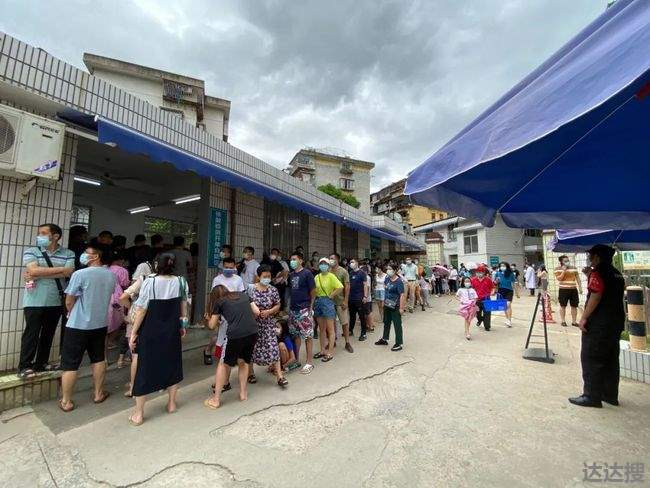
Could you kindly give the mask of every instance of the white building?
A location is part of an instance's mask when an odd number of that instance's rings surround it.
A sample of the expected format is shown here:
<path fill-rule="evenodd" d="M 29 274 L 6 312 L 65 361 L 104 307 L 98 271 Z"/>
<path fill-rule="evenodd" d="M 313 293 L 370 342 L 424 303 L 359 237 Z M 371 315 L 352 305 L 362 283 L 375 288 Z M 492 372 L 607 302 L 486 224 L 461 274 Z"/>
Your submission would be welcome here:
<path fill-rule="evenodd" d="M 109 59 L 112 69 L 101 70 L 98 56 L 87 60 L 96 76 L 66 63 L 41 50 L 0 32 L 0 135 L 0 200 L 3 243 L 0 255 L 0 276 L 5 298 L 0 304 L 0 373 L 17 367 L 24 324 L 22 305 L 24 290 L 22 254 L 33 245 L 39 224 L 54 223 L 62 227 L 66 246 L 71 225 L 87 225 L 92 236 L 105 229 L 125 236 L 130 244 L 136 234 L 183 235 L 198 246 L 195 306 L 199 312 L 218 269 L 219 249 L 223 243 L 232 244 L 238 257 L 244 246 L 254 246 L 259 257 L 264 249 L 279 247 L 287 254 L 301 244 L 307 252 L 317 251 L 322 255 L 335 251 L 351 256 L 369 255 L 372 250 L 386 254 L 399 252 L 402 247 L 421 248 L 420 242 L 383 218 L 378 218 L 345 204 L 226 142 L 229 101 L 214 102 L 222 107 L 210 113 L 211 98 L 184 100 L 190 89 L 174 101 L 167 100 L 162 89 L 166 79 L 192 87 L 192 95 L 201 93 L 202 82 L 163 72 L 156 79 L 158 89 L 144 89 L 140 79 L 149 79 L 148 69 Z M 33 400 L 34 382 L 19 392 L 0 388 L 0 410 Z M 56 378 L 47 377 L 38 388 L 39 399 L 57 395 Z M 52 359 L 58 355 L 58 342 L 55 338 Z M 170 114 L 170 109 L 182 111 L 183 116 Z M 105 79 L 115 75 L 115 85 Z M 132 75 L 134 69 L 143 76 Z"/>
<path fill-rule="evenodd" d="M 205 84 L 203 80 L 119 60 L 88 53 L 84 53 L 83 61 L 91 74 L 116 86 L 167 113 L 178 116 L 189 124 L 203 129 L 227 142 L 228 138 L 228 126 L 231 102 L 227 100 L 211 96 L 205 95 Z"/>
<path fill-rule="evenodd" d="M 500 217 L 493 227 L 486 227 L 475 221 L 459 217 L 452 217 L 413 228 L 415 235 L 424 234 L 427 245 L 427 257 L 429 264 L 442 263 L 456 266 L 461 263 L 471 262 L 484 263 L 491 265 L 503 261 L 516 264 L 521 268 L 525 262 L 539 263 L 543 261 L 543 249 L 541 231 L 529 229 L 519 229 L 507 227 Z"/>
<path fill-rule="evenodd" d="M 348 194 L 353 195 L 360 203 L 359 209 L 367 213 L 370 213 L 370 172 L 375 167 L 374 163 L 308 148 L 301 150 L 293 157 L 287 170 L 290 175 L 309 183 L 317 187 L 324 185 L 331 184 Z"/>

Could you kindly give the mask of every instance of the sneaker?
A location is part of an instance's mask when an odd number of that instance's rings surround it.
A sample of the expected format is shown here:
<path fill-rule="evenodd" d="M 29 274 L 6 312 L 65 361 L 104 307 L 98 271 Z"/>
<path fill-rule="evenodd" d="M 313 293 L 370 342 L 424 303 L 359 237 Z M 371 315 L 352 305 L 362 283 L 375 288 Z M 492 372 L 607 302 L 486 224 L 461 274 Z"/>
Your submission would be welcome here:
<path fill-rule="evenodd" d="M 375 345 L 380 346 L 384 346 L 388 345 L 388 342 L 382 338 L 382 339 L 379 340 L 375 342 Z"/>
<path fill-rule="evenodd" d="M 363 342 L 361 341 L 365 341 L 367 340 L 367 336 L 364 334 L 362 334 L 358 339 L 358 341 Z"/>
<path fill-rule="evenodd" d="M 345 344 L 345 347 L 344 347 L 347 352 L 352 353 L 354 352 L 353 348 L 349 342 Z"/>
<path fill-rule="evenodd" d="M 395 344 L 392 348 L 391 346 L 391 351 L 397 352 L 402 350 L 402 345 Z"/>
<path fill-rule="evenodd" d="M 510 328 L 512 327 L 512 324 L 510 320 L 506 320 L 505 323 L 506 326 Z"/>
<path fill-rule="evenodd" d="M 566 322 L 562 322 L 561 325 L 561 326 L 566 327 L 568 326 Z"/>

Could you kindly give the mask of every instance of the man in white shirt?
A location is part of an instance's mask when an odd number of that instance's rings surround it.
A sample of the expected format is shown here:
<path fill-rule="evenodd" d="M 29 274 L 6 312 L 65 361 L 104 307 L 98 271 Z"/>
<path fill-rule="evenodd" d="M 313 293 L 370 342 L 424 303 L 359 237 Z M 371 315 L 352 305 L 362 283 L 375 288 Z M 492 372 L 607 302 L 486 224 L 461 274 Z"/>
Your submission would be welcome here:
<path fill-rule="evenodd" d="M 224 285 L 229 291 L 236 292 L 241 292 L 246 290 L 245 285 L 242 279 L 237 273 L 234 259 L 230 257 L 225 257 L 222 262 L 223 270 L 213 279 L 212 286 L 213 290 L 217 285 Z"/>
<path fill-rule="evenodd" d="M 244 259 L 243 262 L 244 267 L 241 273 L 241 277 L 246 287 L 249 285 L 254 283 L 257 276 L 257 271 L 259 264 L 254 258 L 254 248 L 250 246 L 244 247 L 243 254 Z"/>
<path fill-rule="evenodd" d="M 408 309 L 410 313 L 413 313 L 415 299 L 415 295 L 417 280 L 417 274 L 418 266 L 412 262 L 411 258 L 407 258 L 405 264 L 402 265 L 402 269 L 403 275 L 407 283 L 408 303 Z"/>

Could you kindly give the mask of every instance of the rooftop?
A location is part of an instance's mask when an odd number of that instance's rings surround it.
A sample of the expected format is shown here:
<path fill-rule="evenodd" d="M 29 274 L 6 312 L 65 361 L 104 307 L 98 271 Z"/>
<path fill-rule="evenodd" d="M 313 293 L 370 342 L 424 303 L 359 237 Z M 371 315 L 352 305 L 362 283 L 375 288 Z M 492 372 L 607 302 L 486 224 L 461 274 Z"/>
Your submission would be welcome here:
<path fill-rule="evenodd" d="M 309 156 L 329 160 L 335 162 L 347 162 L 359 167 L 366 169 L 371 170 L 375 167 L 374 163 L 357 159 L 342 155 L 333 154 L 312 148 L 304 148 L 297 152 L 292 159 L 292 164 L 298 156 Z"/>

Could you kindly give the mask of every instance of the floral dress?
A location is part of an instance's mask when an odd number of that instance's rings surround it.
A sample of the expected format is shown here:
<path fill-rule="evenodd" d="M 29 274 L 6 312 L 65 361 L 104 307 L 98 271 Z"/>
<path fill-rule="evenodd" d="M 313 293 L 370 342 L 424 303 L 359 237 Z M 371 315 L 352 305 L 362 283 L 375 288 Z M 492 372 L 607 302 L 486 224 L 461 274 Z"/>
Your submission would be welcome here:
<path fill-rule="evenodd" d="M 257 320 L 259 329 L 256 343 L 254 348 L 252 360 L 256 364 L 262 366 L 268 366 L 275 362 L 280 360 L 277 336 L 275 328 L 276 326 L 275 318 L 271 317 L 263 318 L 258 317 Z M 280 297 L 277 289 L 269 285 L 265 291 L 259 290 L 255 285 L 251 285 L 249 289 L 249 294 L 253 301 L 261 311 L 270 309 L 280 303 Z"/>

